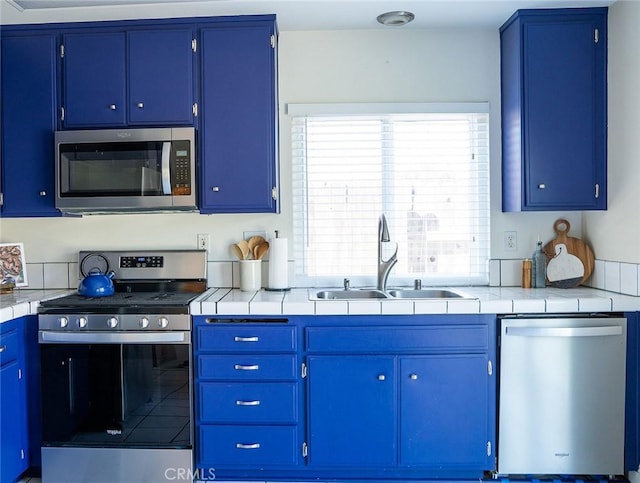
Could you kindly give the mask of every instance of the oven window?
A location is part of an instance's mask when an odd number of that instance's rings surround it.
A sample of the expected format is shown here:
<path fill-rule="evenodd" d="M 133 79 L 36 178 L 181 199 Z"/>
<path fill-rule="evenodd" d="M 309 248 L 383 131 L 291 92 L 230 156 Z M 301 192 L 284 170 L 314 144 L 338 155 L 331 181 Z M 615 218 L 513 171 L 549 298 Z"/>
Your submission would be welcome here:
<path fill-rule="evenodd" d="M 77 446 L 171 448 L 191 448 L 191 422 L 190 357 L 189 345 L 181 344 L 41 344 L 42 363 L 41 380 L 43 408 L 43 445 L 48 446 Z"/>
<path fill-rule="evenodd" d="M 163 196 L 162 175 L 162 142 L 123 142 L 119 143 L 64 144 L 60 145 L 60 195 L 64 197 L 101 196 Z"/>

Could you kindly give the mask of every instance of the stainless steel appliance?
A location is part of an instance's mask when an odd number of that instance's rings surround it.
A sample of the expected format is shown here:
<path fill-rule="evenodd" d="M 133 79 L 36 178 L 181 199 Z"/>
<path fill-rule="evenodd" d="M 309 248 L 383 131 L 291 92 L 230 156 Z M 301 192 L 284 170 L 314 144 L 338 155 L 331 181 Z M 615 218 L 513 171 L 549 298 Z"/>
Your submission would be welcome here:
<path fill-rule="evenodd" d="M 618 475 L 624 472 L 624 438 L 626 319 L 620 316 L 593 315 L 589 316 L 535 317 L 513 317 L 501 319 L 500 340 L 500 367 L 498 473 L 505 475 Z"/>
<path fill-rule="evenodd" d="M 79 267 L 83 277 L 96 268 L 103 272 L 114 270 L 115 295 L 109 297 L 89 298 L 75 294 L 41 303 L 38 312 L 39 337 L 41 361 L 42 421 L 42 478 L 44 483 L 128 482 L 151 483 L 176 480 L 178 476 L 192 474 L 193 456 L 192 371 L 190 302 L 206 290 L 206 251 L 127 251 L 83 252 L 79 256 Z"/>
<path fill-rule="evenodd" d="M 184 210 L 196 210 L 195 174 L 195 128 L 152 128 L 148 129 L 123 129 L 60 131 L 55 133 L 55 148 L 56 152 L 55 169 L 56 189 L 55 206 L 64 213 L 85 213 Z"/>

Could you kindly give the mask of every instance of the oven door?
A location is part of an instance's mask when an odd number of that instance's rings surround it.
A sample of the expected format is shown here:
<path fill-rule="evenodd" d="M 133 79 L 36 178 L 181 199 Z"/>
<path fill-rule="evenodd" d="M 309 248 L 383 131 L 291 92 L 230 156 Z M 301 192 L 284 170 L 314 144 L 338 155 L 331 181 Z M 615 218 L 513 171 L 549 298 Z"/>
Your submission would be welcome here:
<path fill-rule="evenodd" d="M 68 333 L 40 331 L 41 383 L 43 407 L 42 430 L 44 447 L 144 448 L 149 449 L 191 449 L 193 443 L 190 333 L 186 332 L 143 333 L 133 332 L 111 333 Z"/>

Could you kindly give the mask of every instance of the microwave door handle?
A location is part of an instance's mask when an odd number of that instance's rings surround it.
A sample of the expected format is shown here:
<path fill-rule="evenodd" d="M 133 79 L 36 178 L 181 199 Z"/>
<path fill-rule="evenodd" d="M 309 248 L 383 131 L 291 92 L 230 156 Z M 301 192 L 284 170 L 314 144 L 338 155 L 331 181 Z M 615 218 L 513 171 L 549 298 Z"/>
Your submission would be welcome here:
<path fill-rule="evenodd" d="M 171 191 L 170 168 L 170 162 L 171 142 L 163 142 L 162 150 L 161 169 L 162 186 L 164 195 L 171 195 L 172 191 Z"/>

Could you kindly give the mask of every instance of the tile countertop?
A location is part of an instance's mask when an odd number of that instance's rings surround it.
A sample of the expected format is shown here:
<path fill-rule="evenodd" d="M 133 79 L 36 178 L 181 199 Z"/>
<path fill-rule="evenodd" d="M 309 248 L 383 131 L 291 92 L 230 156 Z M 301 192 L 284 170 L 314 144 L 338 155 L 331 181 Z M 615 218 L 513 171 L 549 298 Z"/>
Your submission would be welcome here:
<path fill-rule="evenodd" d="M 263 290 L 255 292 L 243 292 L 236 289 L 212 288 L 191 304 L 191 310 L 194 315 L 368 315 L 485 313 L 496 314 L 523 313 L 575 313 L 640 311 L 640 298 L 601 290 L 583 287 L 568 289 L 547 288 L 543 289 L 524 289 L 517 287 L 451 287 L 475 298 L 438 300 L 383 299 L 346 301 L 342 300 L 312 300 L 311 295 L 320 289 L 299 288 L 286 292 L 271 292 Z"/>
<path fill-rule="evenodd" d="M 516 287 L 452 287 L 474 298 L 470 299 L 426 300 L 392 299 L 347 301 L 341 300 L 311 300 L 311 294 L 321 289 L 300 288 L 285 292 L 272 292 L 263 290 L 255 292 L 243 292 L 237 289 L 221 288 L 211 288 L 191 303 L 191 312 L 195 315 L 362 315 L 433 314 L 489 313 L 494 314 L 525 313 L 576 313 L 640 311 L 640 298 L 584 287 L 569 289 L 524 289 Z M 27 290 L 19 289 L 10 294 L 0 294 L 0 323 L 29 314 L 36 314 L 40 301 L 59 297 L 75 292 L 72 290 Z"/>
<path fill-rule="evenodd" d="M 42 290 L 20 289 L 15 289 L 12 293 L 0 294 L 0 323 L 30 314 L 36 314 L 40 301 L 60 297 L 75 292 L 75 290 L 65 289 Z"/>

